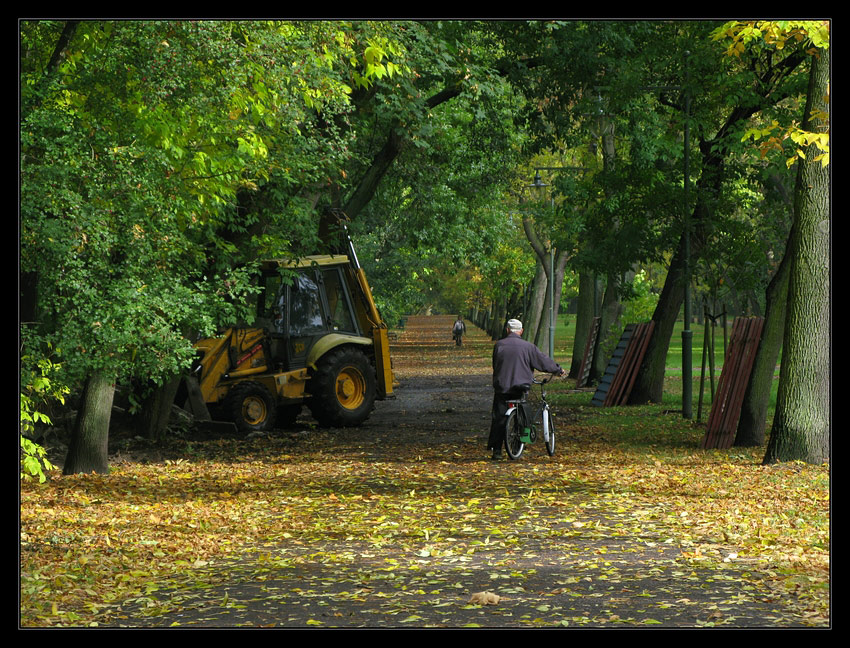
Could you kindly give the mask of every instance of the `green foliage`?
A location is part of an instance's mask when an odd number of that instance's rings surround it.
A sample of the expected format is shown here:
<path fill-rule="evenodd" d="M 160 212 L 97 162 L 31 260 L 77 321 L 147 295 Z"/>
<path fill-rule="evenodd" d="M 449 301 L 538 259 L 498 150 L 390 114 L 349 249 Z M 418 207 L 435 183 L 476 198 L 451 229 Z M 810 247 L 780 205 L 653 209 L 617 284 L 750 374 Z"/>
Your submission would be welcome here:
<path fill-rule="evenodd" d="M 356 160 L 370 161 L 378 145 L 384 141 L 386 125 L 404 124 L 410 140 L 383 178 L 373 199 L 352 225 L 352 233 L 381 310 L 392 322 L 398 314 L 414 312 L 426 304 L 440 303 L 443 309 L 456 310 L 459 302 L 466 301 L 479 274 L 472 270 L 491 263 L 489 257 L 506 235 L 504 189 L 511 185 L 522 136 L 513 123 L 514 96 L 511 87 L 494 73 L 495 53 L 476 24 L 444 23 L 421 23 L 400 28 L 396 41 L 404 44 L 410 74 L 393 83 L 376 78 L 369 112 L 352 116 L 361 134 L 348 175 L 355 177 L 364 172 Z M 452 100 L 427 109 L 423 100 L 459 83 L 464 91 Z"/>
<path fill-rule="evenodd" d="M 44 471 L 56 468 L 46 459 L 46 450 L 31 439 L 37 424 L 51 425 L 52 421 L 45 411 L 54 401 L 63 404 L 70 389 L 55 378 L 60 367 L 48 355 L 33 347 L 32 340 L 24 335 L 24 350 L 21 360 L 20 429 L 21 463 L 21 479 L 37 478 L 41 482 L 47 481 Z"/>
<path fill-rule="evenodd" d="M 811 54 L 818 56 L 818 50 L 829 49 L 829 21 L 731 21 L 716 29 L 712 34 L 712 40 L 725 42 L 727 56 L 733 59 L 755 60 L 764 56 L 778 56 L 787 50 L 793 50 L 800 46 L 806 47 Z M 742 136 L 742 141 L 752 140 L 757 143 L 762 157 L 773 151 L 784 151 L 793 143 L 793 153 L 785 160 L 788 168 L 800 159 L 805 159 L 804 149 L 812 145 L 816 146 L 819 153 L 813 158 L 825 167 L 829 165 L 829 118 L 827 114 L 816 114 L 812 116 L 826 125 L 818 132 L 811 132 L 800 127 L 797 122 L 798 116 L 790 123 L 772 119 L 765 120 L 765 125 L 756 125 L 746 130 Z"/>
<path fill-rule="evenodd" d="M 63 351 L 63 369 L 69 381 L 106 367 L 117 377 L 138 376 L 157 381 L 184 368 L 194 355 L 189 336 L 250 318 L 245 299 L 252 293 L 250 268 L 259 257 L 280 255 L 315 238 L 306 204 L 295 197 L 305 184 L 338 172 L 352 133 L 316 126 L 348 111 L 351 88 L 345 81 L 357 46 L 351 26 L 321 23 L 157 21 L 85 22 L 78 25 L 54 75 L 43 71 L 62 24 L 35 22 L 22 23 L 23 68 L 21 138 L 21 270 L 38 276 L 40 334 Z M 368 66 L 382 62 L 387 71 L 385 57 L 370 51 Z M 360 75 L 367 80 L 380 73 L 369 68 Z"/>
<path fill-rule="evenodd" d="M 645 270 L 640 270 L 634 277 L 633 281 L 627 287 L 627 294 L 625 298 L 624 310 L 622 321 L 629 323 L 640 323 L 650 321 L 658 301 L 658 294 L 655 292 Z"/>

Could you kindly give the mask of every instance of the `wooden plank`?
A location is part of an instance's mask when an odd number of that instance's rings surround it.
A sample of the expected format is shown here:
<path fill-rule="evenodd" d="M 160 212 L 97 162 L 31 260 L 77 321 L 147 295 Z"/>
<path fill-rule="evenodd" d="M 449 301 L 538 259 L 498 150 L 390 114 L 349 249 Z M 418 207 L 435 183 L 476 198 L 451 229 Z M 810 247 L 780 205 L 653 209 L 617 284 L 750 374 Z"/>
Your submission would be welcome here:
<path fill-rule="evenodd" d="M 721 449 L 727 449 L 733 445 L 737 431 L 737 427 L 744 398 L 749 381 L 764 322 L 763 318 L 750 318 L 747 323 L 741 351 L 740 360 L 735 382 L 731 389 L 729 406 L 726 411 L 726 415 L 724 420 L 723 433 L 717 446 Z"/>
<path fill-rule="evenodd" d="M 598 386 L 591 403 L 598 406 L 626 405 L 644 357 L 652 333 L 654 329 L 654 322 L 641 324 L 627 324 L 608 364 L 605 373 Z"/>
<path fill-rule="evenodd" d="M 612 383 L 615 377 L 622 358 L 627 348 L 635 326 L 632 324 L 627 324 L 617 345 L 612 354 L 612 356 L 600 381 L 591 403 L 598 406 L 605 406 Z"/>
<path fill-rule="evenodd" d="M 727 406 L 729 383 L 736 369 L 739 351 L 737 342 L 740 335 L 740 330 L 743 325 L 743 318 L 736 318 L 733 323 L 731 339 L 724 358 L 723 369 L 720 376 L 715 400 L 713 401 L 707 424 L 706 433 L 702 446 L 704 448 L 715 448 L 719 436 L 720 426 L 724 412 Z"/>
<path fill-rule="evenodd" d="M 628 379 L 625 383 L 619 405 L 626 405 L 640 369 L 654 329 L 654 320 L 642 326 L 639 344 L 633 364 L 629 371 L 629 375 Z"/>
<path fill-rule="evenodd" d="M 734 442 L 741 409 L 764 325 L 764 318 L 736 318 L 718 386 L 717 397 L 712 404 L 702 448 L 728 449 Z"/>
<path fill-rule="evenodd" d="M 622 391 L 622 386 L 635 353 L 635 341 L 639 340 L 641 328 L 640 325 L 634 325 L 630 338 L 617 367 L 616 373 L 612 381 L 612 385 L 606 397 L 605 405 L 609 406 L 618 405 Z"/>

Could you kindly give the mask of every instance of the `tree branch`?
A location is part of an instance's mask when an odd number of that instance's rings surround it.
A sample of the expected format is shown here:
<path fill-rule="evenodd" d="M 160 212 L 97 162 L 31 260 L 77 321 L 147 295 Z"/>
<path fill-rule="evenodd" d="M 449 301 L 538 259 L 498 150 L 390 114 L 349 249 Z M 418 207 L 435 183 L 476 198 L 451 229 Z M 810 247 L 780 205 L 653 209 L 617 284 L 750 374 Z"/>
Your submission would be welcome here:
<path fill-rule="evenodd" d="M 56 44 L 53 52 L 45 70 L 45 76 L 50 76 L 58 67 L 62 54 L 69 44 L 80 21 L 66 21 L 61 34 Z"/>

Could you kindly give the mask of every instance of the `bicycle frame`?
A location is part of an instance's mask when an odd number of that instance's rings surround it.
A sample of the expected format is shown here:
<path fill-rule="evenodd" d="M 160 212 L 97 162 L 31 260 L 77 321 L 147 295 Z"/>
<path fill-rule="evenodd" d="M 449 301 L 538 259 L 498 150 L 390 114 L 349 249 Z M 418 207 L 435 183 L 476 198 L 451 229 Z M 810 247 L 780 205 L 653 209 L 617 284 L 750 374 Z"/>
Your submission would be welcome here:
<path fill-rule="evenodd" d="M 537 437 L 535 423 L 542 420 L 542 429 L 544 442 L 549 446 L 550 434 L 550 417 L 547 413 L 550 409 L 546 399 L 545 384 L 551 380 L 552 376 L 542 380 L 533 380 L 533 384 L 541 385 L 541 404 L 529 421 L 526 410 L 523 406 L 527 401 L 529 390 L 519 399 L 507 400 L 508 407 L 505 414 L 506 428 L 511 415 L 515 413 L 523 423 L 524 433 L 521 438 L 523 445 L 535 442 Z M 520 448 L 519 453 L 523 452 Z"/>

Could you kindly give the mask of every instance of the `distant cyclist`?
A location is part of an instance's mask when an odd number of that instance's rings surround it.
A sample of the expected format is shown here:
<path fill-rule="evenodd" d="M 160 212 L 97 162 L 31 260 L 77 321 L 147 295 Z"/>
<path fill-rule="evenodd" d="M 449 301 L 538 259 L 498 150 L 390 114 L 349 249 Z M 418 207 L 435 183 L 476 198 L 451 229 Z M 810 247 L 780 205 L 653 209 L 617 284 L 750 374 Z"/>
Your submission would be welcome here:
<path fill-rule="evenodd" d="M 466 329 L 465 325 L 461 316 L 459 315 L 457 320 L 454 324 L 452 330 L 452 335 L 458 347 L 462 344 L 462 336 L 466 333 Z"/>

